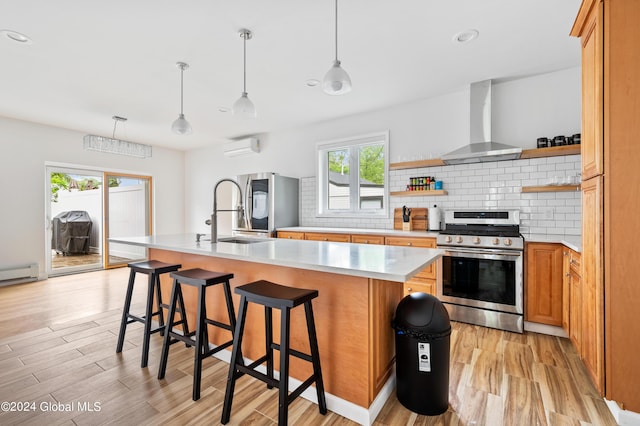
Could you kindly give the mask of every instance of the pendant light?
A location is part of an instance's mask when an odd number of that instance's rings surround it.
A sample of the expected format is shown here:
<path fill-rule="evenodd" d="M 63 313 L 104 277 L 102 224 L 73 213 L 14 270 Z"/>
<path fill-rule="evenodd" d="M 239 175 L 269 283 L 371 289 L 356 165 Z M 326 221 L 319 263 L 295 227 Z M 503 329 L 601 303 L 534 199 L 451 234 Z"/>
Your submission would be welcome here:
<path fill-rule="evenodd" d="M 183 111 L 183 78 L 184 70 L 190 66 L 186 63 L 182 62 L 177 62 L 176 65 L 181 71 L 180 99 L 180 114 L 178 118 L 173 122 L 172 127 L 173 132 L 179 135 L 188 135 L 192 133 L 192 128 L 188 121 L 185 118 Z"/>
<path fill-rule="evenodd" d="M 236 115 L 247 118 L 255 118 L 257 114 L 254 104 L 248 97 L 246 86 L 246 41 L 252 39 L 252 32 L 247 29 L 241 29 L 239 33 L 241 38 L 243 39 L 243 50 L 244 54 L 243 63 L 243 91 L 240 98 L 233 104 L 233 113 Z"/>
<path fill-rule="evenodd" d="M 341 95 L 350 92 L 352 88 L 352 86 L 350 78 L 346 71 L 341 67 L 341 63 L 338 59 L 338 0 L 335 0 L 335 59 L 332 66 L 325 76 L 322 84 L 324 92 L 330 95 Z"/>

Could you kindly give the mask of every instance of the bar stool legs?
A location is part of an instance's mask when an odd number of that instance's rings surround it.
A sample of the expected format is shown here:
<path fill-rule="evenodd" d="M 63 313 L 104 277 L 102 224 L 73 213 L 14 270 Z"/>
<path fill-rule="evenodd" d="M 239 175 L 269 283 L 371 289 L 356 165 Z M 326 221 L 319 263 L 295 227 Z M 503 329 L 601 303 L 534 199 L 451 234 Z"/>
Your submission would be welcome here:
<path fill-rule="evenodd" d="M 130 272 L 118 339 L 116 353 L 122 352 L 127 325 L 133 322 L 140 322 L 144 324 L 142 355 L 141 364 L 141 368 L 145 368 L 148 364 L 148 358 L 150 338 L 151 334 L 158 332 L 163 334 L 165 326 L 162 308 L 167 306 L 162 303 L 162 299 L 160 283 L 160 275 L 166 273 L 178 270 L 182 266 L 178 264 L 171 264 L 150 260 L 150 261 L 131 263 L 129 264 Z M 136 273 L 145 273 L 148 277 L 148 284 L 145 313 L 142 317 L 131 314 L 130 310 Z M 152 329 L 152 318 L 158 316 L 159 327 Z M 154 297 L 156 301 L 155 312 L 154 309 Z"/>
<path fill-rule="evenodd" d="M 229 331 L 232 335 L 236 325 L 235 314 L 231 294 L 229 280 L 233 278 L 233 274 L 213 272 L 196 268 L 170 274 L 174 280 L 168 318 L 164 338 L 160 364 L 158 375 L 158 379 L 164 379 L 170 345 L 178 341 L 182 341 L 189 346 L 195 346 L 193 390 L 192 399 L 196 402 L 200 397 L 200 390 L 202 366 L 202 360 L 232 345 L 233 339 L 219 345 L 212 349 L 209 349 L 208 333 L 207 326 L 212 325 Z M 197 287 L 198 294 L 197 298 L 196 327 L 195 332 L 190 332 L 185 327 L 182 335 L 173 331 L 173 326 L 177 325 L 174 319 L 177 304 L 181 303 L 184 311 L 181 286 L 185 284 Z M 225 296 L 229 324 L 225 324 L 207 317 L 206 308 L 206 290 L 208 286 L 222 284 Z M 186 327 L 186 320 L 183 326 Z"/>
<path fill-rule="evenodd" d="M 248 374 L 266 383 L 268 388 L 277 386 L 279 395 L 278 416 L 278 425 L 286 425 L 288 420 L 288 405 L 314 382 L 315 383 L 320 414 L 326 414 L 327 410 L 314 320 L 311 300 L 319 295 L 317 291 L 285 287 L 264 280 L 237 287 L 235 291 L 241 295 L 240 307 L 236 326 L 221 420 L 222 425 L 229 422 L 236 380 L 244 374 Z M 265 305 L 266 354 L 246 367 L 243 362 L 241 352 L 248 302 Z M 306 354 L 290 348 L 290 309 L 301 304 L 304 304 L 311 355 Z M 289 394 L 288 384 L 289 374 L 289 355 L 311 362 L 313 366 L 313 374 Z M 279 309 L 281 314 L 280 345 L 272 342 L 272 308 Z M 280 350 L 280 363 L 279 380 L 274 379 L 273 368 L 273 349 Z M 255 368 L 266 362 L 266 374 L 259 373 Z"/>

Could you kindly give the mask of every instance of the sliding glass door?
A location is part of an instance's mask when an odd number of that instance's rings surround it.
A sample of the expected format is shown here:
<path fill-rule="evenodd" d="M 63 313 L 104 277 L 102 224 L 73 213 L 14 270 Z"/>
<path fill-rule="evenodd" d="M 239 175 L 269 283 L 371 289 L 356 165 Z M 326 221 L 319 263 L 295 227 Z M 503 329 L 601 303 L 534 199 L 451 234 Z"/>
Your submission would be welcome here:
<path fill-rule="evenodd" d="M 125 265 L 129 262 L 146 259 L 146 248 L 129 245 L 109 242 L 109 238 L 147 236 L 152 234 L 152 181 L 150 176 L 144 176 L 110 173 L 104 173 L 105 238 L 104 236 L 105 268 L 111 268 Z"/>

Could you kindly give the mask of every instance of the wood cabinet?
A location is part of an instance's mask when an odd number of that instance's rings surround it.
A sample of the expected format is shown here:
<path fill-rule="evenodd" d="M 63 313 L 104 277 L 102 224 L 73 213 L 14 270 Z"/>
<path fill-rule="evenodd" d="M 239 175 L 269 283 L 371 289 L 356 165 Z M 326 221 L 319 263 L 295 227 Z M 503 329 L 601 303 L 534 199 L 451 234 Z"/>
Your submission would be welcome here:
<path fill-rule="evenodd" d="M 279 238 L 290 239 L 299 240 L 303 240 L 305 234 L 302 232 L 281 231 L 280 231 L 277 232 L 277 237 Z"/>
<path fill-rule="evenodd" d="M 603 275 L 603 248 L 602 239 L 603 223 L 602 216 L 603 210 L 602 183 L 603 177 L 595 177 L 583 182 L 582 202 L 583 206 L 583 233 L 582 237 L 583 249 L 582 255 L 581 304 L 582 309 L 581 318 L 581 338 L 580 353 L 583 361 L 597 388 L 600 392 L 604 392 L 604 298 Z"/>
<path fill-rule="evenodd" d="M 563 296 L 562 319 L 562 327 L 568 336 L 570 332 L 570 284 L 569 280 L 570 274 L 570 252 L 571 250 L 565 247 L 563 250 Z"/>
<path fill-rule="evenodd" d="M 580 34 L 582 43 L 582 137 L 581 146 L 582 176 L 584 180 L 600 175 L 604 172 L 603 167 L 603 107 L 604 103 L 603 84 L 603 5 L 601 1 L 590 1 L 589 9 L 584 11 L 587 15 L 582 23 Z"/>
<path fill-rule="evenodd" d="M 436 248 L 436 239 L 431 237 L 420 237 L 390 236 L 366 234 L 321 233 L 313 232 L 277 231 L 278 238 L 301 239 L 320 241 L 349 242 L 363 244 L 382 244 L 398 246 L 404 246 L 428 248 Z M 408 281 L 404 283 L 404 295 L 416 292 L 423 292 L 435 295 L 436 291 L 437 269 L 437 261 L 433 263 L 417 274 Z"/>
<path fill-rule="evenodd" d="M 640 413 L 640 360 L 638 356 L 640 329 L 637 311 L 640 298 L 640 286 L 636 282 L 640 272 L 640 263 L 637 259 L 637 237 L 640 233 L 640 151 L 636 137 L 640 132 L 640 58 L 638 54 L 637 23 L 640 18 L 640 1 L 583 0 L 571 34 L 582 39 L 582 124 L 583 192 L 582 275 L 581 354 L 585 365 L 598 389 L 609 400 L 615 401 L 625 409 Z"/>
<path fill-rule="evenodd" d="M 421 271 L 404 284 L 404 296 L 414 292 L 424 292 L 429 294 L 436 295 L 437 261 L 430 265 Z M 386 237 L 385 240 L 386 245 L 420 247 L 425 248 L 436 248 L 436 238 L 427 238 L 405 237 L 400 236 L 398 237 Z"/>
<path fill-rule="evenodd" d="M 351 242 L 351 234 L 333 233 L 304 233 L 304 240 L 322 241 L 343 242 Z"/>
<path fill-rule="evenodd" d="M 562 326 L 563 312 L 563 248 L 562 244 L 544 243 L 526 243 L 525 248 L 526 263 L 525 276 L 525 320 L 555 326 Z"/>
<path fill-rule="evenodd" d="M 581 271 L 580 254 L 570 250 L 569 257 L 569 268 L 567 280 L 567 286 L 569 290 L 569 328 L 568 333 L 571 341 L 576 348 L 581 348 L 582 344 L 582 286 Z"/>
<path fill-rule="evenodd" d="M 385 240 L 384 236 L 380 235 L 373 235 L 355 234 L 351 234 L 351 243 L 367 244 L 385 245 Z"/>
<path fill-rule="evenodd" d="M 420 278 L 415 277 L 404 283 L 404 296 L 414 293 L 419 292 L 427 293 L 432 295 L 436 295 L 436 284 L 435 280 L 430 279 Z"/>

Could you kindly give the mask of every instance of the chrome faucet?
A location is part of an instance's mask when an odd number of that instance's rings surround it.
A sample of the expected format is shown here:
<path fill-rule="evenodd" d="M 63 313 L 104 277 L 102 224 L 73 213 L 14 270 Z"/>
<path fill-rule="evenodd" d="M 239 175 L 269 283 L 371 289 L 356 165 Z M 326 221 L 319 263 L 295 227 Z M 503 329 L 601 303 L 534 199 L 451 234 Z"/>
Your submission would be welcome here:
<path fill-rule="evenodd" d="M 217 242 L 217 212 L 237 212 L 237 218 L 239 225 L 244 219 L 244 211 L 242 201 L 242 191 L 238 183 L 230 178 L 225 178 L 218 181 L 214 187 L 213 196 L 213 211 L 210 219 L 204 222 L 211 227 L 211 242 L 212 244 Z M 218 210 L 217 205 L 217 190 L 219 185 L 224 182 L 229 182 L 233 184 L 238 188 L 239 196 L 239 203 L 236 209 L 222 210 Z"/>

